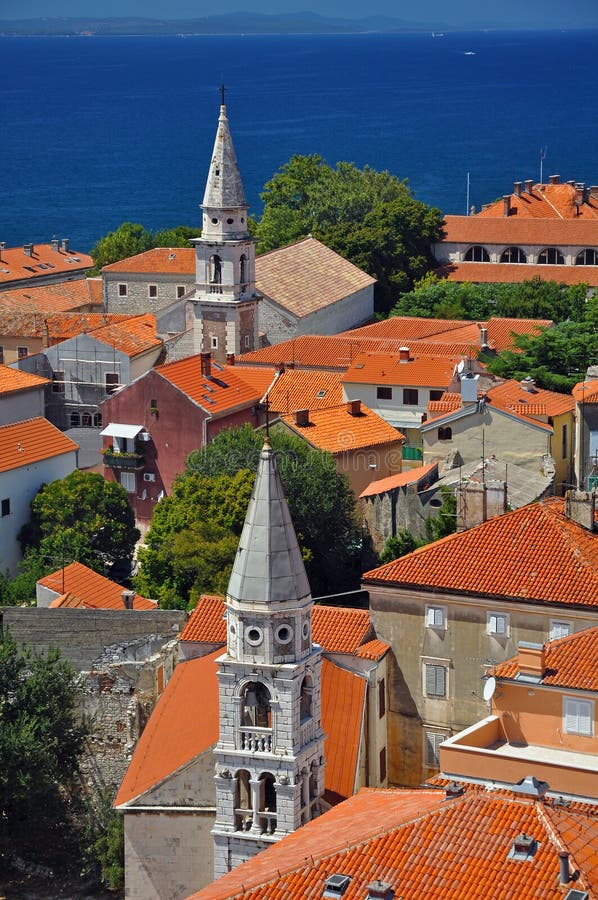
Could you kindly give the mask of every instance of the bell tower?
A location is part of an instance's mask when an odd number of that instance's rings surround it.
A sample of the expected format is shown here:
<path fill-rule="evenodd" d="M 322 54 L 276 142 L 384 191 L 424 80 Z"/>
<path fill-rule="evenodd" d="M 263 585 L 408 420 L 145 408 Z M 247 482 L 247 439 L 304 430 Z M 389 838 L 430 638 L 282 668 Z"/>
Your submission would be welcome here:
<path fill-rule="evenodd" d="M 324 736 L 321 725 L 321 647 L 312 644 L 311 625 L 312 600 L 304 565 L 278 473 L 275 454 L 267 437 L 260 456 L 258 470 L 226 596 L 227 651 L 218 661 L 220 732 L 216 751 L 216 819 L 213 831 L 215 850 L 215 878 L 223 874 L 319 814 L 324 787 Z"/>
<path fill-rule="evenodd" d="M 193 240 L 196 256 L 196 288 L 193 300 L 195 309 L 194 342 L 196 352 L 210 352 L 217 361 L 224 362 L 228 353 L 240 354 L 258 348 L 258 295 L 255 289 L 255 240 L 250 236 L 247 226 L 247 205 L 230 132 L 226 111 L 223 86 L 217 131 L 203 201 L 202 236 Z"/>

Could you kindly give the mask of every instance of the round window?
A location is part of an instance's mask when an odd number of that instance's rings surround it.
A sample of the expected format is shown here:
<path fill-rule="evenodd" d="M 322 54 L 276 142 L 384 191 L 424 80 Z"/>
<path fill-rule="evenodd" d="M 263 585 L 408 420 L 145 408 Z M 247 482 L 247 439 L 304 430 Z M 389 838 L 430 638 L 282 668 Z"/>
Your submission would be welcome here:
<path fill-rule="evenodd" d="M 212 224 L 218 224 L 218 218 L 214 217 L 213 217 L 211 221 L 212 221 Z"/>
<path fill-rule="evenodd" d="M 236 633 L 236 630 L 234 625 L 231 625 L 230 628 L 230 633 L 233 637 Z"/>
<path fill-rule="evenodd" d="M 241 217 L 241 223 L 245 223 L 243 222 L 245 221 L 243 217 Z"/>
<path fill-rule="evenodd" d="M 306 639 L 308 638 L 310 630 L 308 621 L 303 622 L 302 632 L 303 638 Z"/>
<path fill-rule="evenodd" d="M 234 223 L 234 219 L 232 218 L 227 218 L 227 225 L 228 223 L 230 225 Z"/>
<path fill-rule="evenodd" d="M 256 627 L 250 627 L 246 633 L 248 643 L 254 646 L 258 646 L 262 641 L 263 637 L 262 630 Z"/>
<path fill-rule="evenodd" d="M 279 626 L 276 630 L 275 635 L 278 642 L 282 644 L 287 644 L 291 641 L 293 636 L 293 632 L 292 628 L 288 625 L 284 624 Z"/>

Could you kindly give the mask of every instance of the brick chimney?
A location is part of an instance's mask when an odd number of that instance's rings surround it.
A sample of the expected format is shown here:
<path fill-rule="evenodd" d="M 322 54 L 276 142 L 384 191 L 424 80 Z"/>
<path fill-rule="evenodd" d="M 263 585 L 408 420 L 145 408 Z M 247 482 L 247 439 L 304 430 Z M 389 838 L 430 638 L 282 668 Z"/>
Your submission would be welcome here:
<path fill-rule="evenodd" d="M 533 184 L 533 180 L 529 179 L 530 180 L 525 180 L 525 190 L 528 194 L 532 194 Z"/>
<path fill-rule="evenodd" d="M 200 369 L 202 377 L 210 378 L 211 376 L 211 352 L 200 352 Z"/>
<path fill-rule="evenodd" d="M 560 182 L 560 175 L 556 174 L 554 175 L 550 175 L 548 180 L 549 184 L 559 184 Z"/>
<path fill-rule="evenodd" d="M 575 490 L 568 490 L 565 495 L 565 513 L 568 517 L 588 530 L 593 532 L 595 529 L 595 508 L 596 496 L 594 492 L 590 492 Z"/>
<path fill-rule="evenodd" d="M 404 363 L 409 362 L 410 358 L 410 351 L 409 347 L 404 346 L 404 347 L 399 348 L 399 362 Z"/>
<path fill-rule="evenodd" d="M 299 427 L 306 427 L 309 423 L 309 410 L 305 409 L 301 409 L 296 411 L 294 415 L 295 421 L 295 425 Z"/>
<path fill-rule="evenodd" d="M 502 199 L 503 199 L 503 214 L 506 218 L 509 216 L 511 207 L 511 195 L 505 194 Z"/>
<path fill-rule="evenodd" d="M 541 680 L 545 669 L 544 648 L 543 644 L 520 641 L 518 645 L 518 675 L 534 679 Z"/>
<path fill-rule="evenodd" d="M 346 406 L 347 411 L 350 415 L 355 417 L 361 415 L 361 399 L 356 399 L 347 401 Z"/>
<path fill-rule="evenodd" d="M 226 356 L 226 364 L 230 366 L 234 366 L 235 364 L 235 354 L 233 353 L 227 353 Z"/>
<path fill-rule="evenodd" d="M 513 192 L 516 197 L 520 197 L 522 192 L 522 182 L 520 181 L 516 181 L 518 182 L 514 182 L 514 187 Z"/>

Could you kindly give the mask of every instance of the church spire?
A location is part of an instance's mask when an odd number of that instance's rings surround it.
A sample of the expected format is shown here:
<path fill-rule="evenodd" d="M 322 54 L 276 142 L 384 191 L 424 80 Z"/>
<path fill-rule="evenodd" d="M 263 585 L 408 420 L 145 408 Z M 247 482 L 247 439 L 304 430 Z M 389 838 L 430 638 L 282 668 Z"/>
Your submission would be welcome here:
<path fill-rule="evenodd" d="M 228 597 L 241 603 L 248 602 L 284 603 L 286 607 L 310 598 L 310 589 L 301 553 L 284 494 L 276 462 L 276 455 L 267 436 L 260 455 L 259 466 L 228 588 Z"/>
<path fill-rule="evenodd" d="M 222 101 L 215 142 L 202 205 L 203 209 L 247 209 L 247 204 L 237 162 L 224 103 Z M 222 88 L 222 100 L 224 100 L 224 92 Z"/>

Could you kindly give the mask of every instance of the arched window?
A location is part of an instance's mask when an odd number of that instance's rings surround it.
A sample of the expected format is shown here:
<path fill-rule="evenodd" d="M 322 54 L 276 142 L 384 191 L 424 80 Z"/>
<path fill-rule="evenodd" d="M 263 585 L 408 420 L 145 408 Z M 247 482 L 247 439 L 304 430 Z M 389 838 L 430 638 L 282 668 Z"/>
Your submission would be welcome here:
<path fill-rule="evenodd" d="M 215 293 L 222 293 L 222 261 L 219 255 L 215 254 L 210 257 L 210 292 Z"/>
<path fill-rule="evenodd" d="M 470 247 L 469 247 L 465 254 L 464 261 L 485 262 L 490 262 L 490 257 L 486 248 L 480 245 L 475 245 Z"/>
<path fill-rule="evenodd" d="M 94 427 L 102 427 L 102 414 L 98 412 L 96 413 L 95 413 L 93 417 L 93 421 Z"/>
<path fill-rule="evenodd" d="M 262 773 L 259 778 L 260 786 L 260 811 L 263 811 L 275 813 L 277 808 L 277 800 L 275 786 L 275 777 L 270 773 Z"/>
<path fill-rule="evenodd" d="M 440 427 L 438 431 L 438 440 L 443 441 L 452 440 L 452 428 L 448 426 L 446 427 Z"/>
<path fill-rule="evenodd" d="M 243 727 L 266 728 L 272 728 L 272 720 L 270 702 L 270 693 L 264 684 L 260 682 L 248 682 L 245 687 L 242 695 L 241 714 L 241 723 Z"/>
<path fill-rule="evenodd" d="M 81 421 L 82 427 L 92 427 L 92 414 L 87 412 L 82 413 Z"/>
<path fill-rule="evenodd" d="M 247 259 L 244 253 L 240 258 L 240 274 L 241 290 L 244 291 L 247 289 Z"/>
<path fill-rule="evenodd" d="M 309 792 L 310 800 L 315 800 L 318 796 L 318 774 L 316 762 L 312 762 L 310 774 L 309 779 Z"/>
<path fill-rule="evenodd" d="M 235 797 L 234 802 L 236 830 L 240 830 L 245 831 L 250 829 L 252 824 L 252 797 L 250 781 L 250 773 L 243 769 L 236 772 L 236 777 L 237 781 L 235 791 Z"/>
<path fill-rule="evenodd" d="M 79 427 L 80 423 L 80 419 L 79 414 L 78 412 L 71 412 L 70 417 L 70 427 L 72 428 Z"/>
<path fill-rule="evenodd" d="M 598 266 L 598 250 L 588 248 L 583 250 L 577 255 L 576 260 L 576 265 L 583 265 Z"/>
<path fill-rule="evenodd" d="M 306 675 L 303 680 L 301 687 L 300 700 L 300 719 L 302 722 L 311 718 L 313 714 L 312 710 L 313 690 L 313 680 L 310 675 Z"/>
<path fill-rule="evenodd" d="M 500 263 L 527 263 L 527 257 L 523 250 L 519 247 L 514 246 L 505 249 L 500 258 Z"/>
<path fill-rule="evenodd" d="M 564 256 L 558 248 L 545 248 L 539 255 L 537 260 L 538 264 L 557 265 L 564 265 Z"/>

